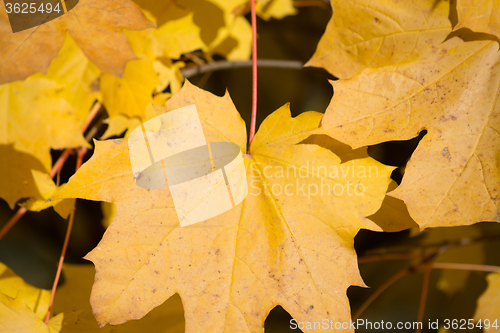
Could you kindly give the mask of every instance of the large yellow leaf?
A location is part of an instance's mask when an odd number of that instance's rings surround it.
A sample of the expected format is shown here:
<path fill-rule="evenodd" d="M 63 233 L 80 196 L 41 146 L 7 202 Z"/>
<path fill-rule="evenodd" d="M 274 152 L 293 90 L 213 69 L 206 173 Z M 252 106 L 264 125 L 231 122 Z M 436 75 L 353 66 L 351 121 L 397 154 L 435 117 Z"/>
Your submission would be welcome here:
<path fill-rule="evenodd" d="M 480 297 L 477 303 L 477 307 L 474 316 L 475 321 L 480 321 L 485 332 L 492 332 L 497 331 L 500 324 L 500 273 L 496 272 L 494 273 L 490 273 L 487 278 L 488 282 L 488 287 Z"/>
<path fill-rule="evenodd" d="M 468 28 L 473 31 L 486 33 L 494 35 L 498 38 L 500 38 L 500 0 L 457 0 L 458 23 L 453 30 L 457 30 L 461 28 Z"/>
<path fill-rule="evenodd" d="M 234 208 L 208 220 L 185 227 L 180 227 L 169 190 L 148 190 L 135 185 L 126 140 L 97 141 L 95 154 L 70 180 L 56 198 L 76 197 L 116 203 L 116 214 L 100 243 L 85 257 L 96 264 L 96 280 L 92 289 L 91 302 L 97 321 L 101 324 L 117 324 L 142 317 L 176 293 L 180 294 L 184 307 L 187 332 L 263 332 L 264 321 L 270 310 L 280 303 L 298 321 L 316 321 L 327 319 L 337 322 L 350 321 L 350 312 L 346 291 L 350 285 L 362 285 L 352 240 L 360 228 L 381 229 L 364 217 L 379 209 L 390 180 L 391 167 L 384 166 L 369 157 L 341 163 L 340 159 L 330 151 L 316 145 L 300 144 L 319 123 L 322 114 L 311 111 L 291 119 L 288 104 L 269 116 L 262 124 L 245 159 L 249 192 L 245 200 Z M 210 142 L 232 142 L 246 152 L 245 125 L 228 96 L 218 97 L 187 84 L 166 103 L 166 110 L 196 104 L 206 140 Z"/>
<path fill-rule="evenodd" d="M 434 49 L 425 59 L 407 65 L 391 66 L 375 70 L 367 70 L 352 79 L 333 82 L 335 94 L 326 112 L 319 132 L 340 138 L 354 148 L 392 140 L 408 140 L 424 129 L 429 132 L 420 142 L 407 165 L 402 184 L 391 194 L 405 201 L 411 215 L 421 227 L 465 225 L 485 220 L 500 221 L 499 206 L 500 176 L 499 159 L 500 137 L 499 104 L 500 74 L 500 55 L 497 42 L 464 42 L 458 38 L 453 38 Z"/>
<path fill-rule="evenodd" d="M 316 52 L 306 65 L 311 66 L 322 67 L 338 78 L 349 78 L 359 73 L 365 68 L 373 68 L 404 63 L 414 60 L 427 53 L 435 45 L 443 41 L 452 28 L 448 18 L 449 2 L 445 0 L 421 0 L 417 1 L 407 0 L 375 0 L 356 0 L 352 1 L 336 0 L 331 0 L 333 12 L 332 17 L 323 36 L 318 44 Z"/>
<path fill-rule="evenodd" d="M 107 1 L 93 0 L 80 0 L 78 4 L 70 11 L 62 16 L 49 22 L 33 28 L 15 33 L 11 29 L 5 8 L 1 5 L 0 16 L 0 83 L 24 79 L 35 72 L 45 72 L 51 61 L 57 54 L 63 43 L 65 34 L 68 31 L 87 57 L 103 71 L 116 75 L 122 75 L 126 62 L 136 58 L 122 30 L 124 28 L 132 30 L 141 30 L 153 26 L 152 22 L 148 21 L 138 7 L 130 0 L 111 0 Z"/>

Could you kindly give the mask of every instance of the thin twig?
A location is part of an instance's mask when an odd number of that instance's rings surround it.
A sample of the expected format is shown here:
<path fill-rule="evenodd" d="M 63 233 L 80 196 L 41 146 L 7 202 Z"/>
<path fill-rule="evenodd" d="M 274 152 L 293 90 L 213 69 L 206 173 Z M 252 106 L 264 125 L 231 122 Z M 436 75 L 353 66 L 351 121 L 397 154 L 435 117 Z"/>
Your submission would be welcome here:
<path fill-rule="evenodd" d="M 18 210 L 11 218 L 2 228 L 0 231 L 0 239 L 11 229 L 22 216 L 26 213 L 27 209 L 23 207 L 22 207 L 18 209 Z"/>
<path fill-rule="evenodd" d="M 70 215 L 69 219 L 66 233 L 56 274 L 53 285 L 47 313 L 45 320 L 45 324 L 49 322 L 51 310 L 53 303 L 54 298 L 56 289 L 59 281 L 66 252 L 73 224 L 75 210 L 74 208 Z M 75 172 L 81 167 L 85 153 L 87 152 L 87 148 L 83 147 L 78 150 Z M 76 199 L 73 201 L 76 202 Z"/>
<path fill-rule="evenodd" d="M 203 74 L 209 72 L 232 69 L 239 68 L 245 68 L 253 66 L 253 60 L 247 61 L 217 61 L 197 66 L 183 68 L 180 70 L 183 77 L 188 78 L 188 79 L 197 75 Z M 288 60 L 260 59 L 257 62 L 257 67 L 266 68 L 264 67 L 273 68 L 280 68 L 295 69 L 299 70 L 303 68 L 304 64 L 300 61 Z"/>
<path fill-rule="evenodd" d="M 310 7 L 314 6 L 319 7 L 325 9 L 331 9 L 331 7 L 328 1 L 320 0 L 294 0 L 292 4 L 296 7 Z"/>
<path fill-rule="evenodd" d="M 422 288 L 421 293 L 421 298 L 419 306 L 419 310 L 417 322 L 423 322 L 423 317 L 424 317 L 426 301 L 428 293 L 430 277 L 431 269 L 432 269 L 432 265 L 430 263 L 426 265 L 424 275 Z M 418 325 L 417 325 L 416 333 L 421 333 L 422 326 Z"/>
<path fill-rule="evenodd" d="M 256 15 L 255 0 L 251 0 L 251 12 L 252 34 L 252 112 L 250 128 L 248 148 L 247 149 L 248 153 L 250 150 L 250 146 L 254 136 L 256 127 L 257 107 L 257 26 Z"/>
<path fill-rule="evenodd" d="M 363 312 L 381 293 L 391 285 L 402 277 L 409 274 L 413 270 L 410 268 L 406 268 L 399 271 L 387 280 L 372 293 L 363 303 L 353 316 L 353 321 L 356 321 Z"/>
<path fill-rule="evenodd" d="M 473 271 L 496 272 L 500 272 L 500 266 L 484 265 L 467 264 L 453 263 L 442 263 L 438 262 L 440 263 L 432 263 L 432 268 L 445 269 L 470 270 Z"/>
<path fill-rule="evenodd" d="M 95 117 L 100 109 L 102 105 L 102 103 L 98 102 L 96 102 L 93 107 L 90 111 L 85 124 L 84 125 L 81 130 L 83 134 L 86 131 L 88 127 Z"/>
<path fill-rule="evenodd" d="M 394 254 L 389 254 L 371 255 L 360 257 L 358 259 L 358 263 L 365 263 L 381 261 L 396 260 L 409 260 L 420 259 L 424 258 L 424 256 L 416 254 L 396 253 Z"/>

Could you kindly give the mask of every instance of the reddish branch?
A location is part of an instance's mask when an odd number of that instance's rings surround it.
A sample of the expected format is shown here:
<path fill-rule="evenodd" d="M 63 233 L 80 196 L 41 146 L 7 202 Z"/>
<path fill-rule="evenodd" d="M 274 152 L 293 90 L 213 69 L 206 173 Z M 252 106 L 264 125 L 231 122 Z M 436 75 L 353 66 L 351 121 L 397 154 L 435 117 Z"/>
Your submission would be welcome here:
<path fill-rule="evenodd" d="M 47 313 L 45 320 L 45 324 L 49 322 L 51 310 L 53 303 L 54 298 L 56 289 L 59 281 L 66 252 L 73 224 L 75 210 L 74 208 L 70 215 L 67 229 L 60 258 L 56 274 L 53 285 Z M 87 152 L 87 148 L 83 147 L 83 148 L 78 149 L 77 159 L 75 173 L 81 167 L 85 153 Z M 73 198 L 74 203 L 77 201 Z"/>
<path fill-rule="evenodd" d="M 250 150 L 250 146 L 253 139 L 255 133 L 257 112 L 257 28 L 255 2 L 255 0 L 251 0 L 251 12 L 252 34 L 252 113 L 250 129 L 248 151 Z"/>

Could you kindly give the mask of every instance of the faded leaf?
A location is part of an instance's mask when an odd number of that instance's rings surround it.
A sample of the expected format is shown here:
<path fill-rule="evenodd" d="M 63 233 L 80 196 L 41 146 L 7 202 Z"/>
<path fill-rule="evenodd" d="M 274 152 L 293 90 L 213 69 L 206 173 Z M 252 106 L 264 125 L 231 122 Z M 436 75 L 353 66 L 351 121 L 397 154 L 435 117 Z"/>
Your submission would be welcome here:
<path fill-rule="evenodd" d="M 132 30 L 141 30 L 154 26 L 146 18 L 137 6 L 130 0 L 110 0 L 106 1 L 92 0 L 80 0 L 77 6 L 64 15 L 49 22 L 33 28 L 15 33 L 12 32 L 4 5 L 0 11 L 0 76 L 0 83 L 22 80 L 37 72 L 45 72 L 51 62 L 57 55 L 63 44 L 65 33 L 69 33 L 88 58 L 103 71 L 119 76 L 123 73 L 127 61 L 135 59 L 135 56 L 122 30 L 126 28 Z"/>
<path fill-rule="evenodd" d="M 34 75 L 34 77 L 45 77 L 58 83 L 63 88 L 59 95 L 68 101 L 73 107 L 77 109 L 81 118 L 85 120 L 95 100 L 100 99 L 99 86 L 99 80 L 101 73 L 97 67 L 91 62 L 79 48 L 69 34 L 67 34 L 64 43 L 57 57 L 51 62 L 46 75 L 40 74 Z"/>
<path fill-rule="evenodd" d="M 181 73 L 180 69 L 184 67 L 185 63 L 181 61 L 178 61 L 174 63 L 169 59 L 165 58 L 160 59 L 153 62 L 153 67 L 158 74 L 160 84 L 156 86 L 156 92 L 160 93 L 164 90 L 169 86 L 171 93 L 175 93 L 181 89 L 184 79 Z"/>
<path fill-rule="evenodd" d="M 256 11 L 258 15 L 262 18 L 266 20 L 273 18 L 277 19 L 281 19 L 286 16 L 297 14 L 297 10 L 294 6 L 292 0 L 257 0 L 256 5 Z"/>
<path fill-rule="evenodd" d="M 33 287 L 25 282 L 6 266 L 0 262 L 0 332 L 5 333 L 17 332 L 24 333 L 66 333 L 96 332 L 105 333 L 110 331 L 110 328 L 99 329 L 97 323 L 93 320 L 82 319 L 77 312 L 67 312 L 61 313 L 51 318 L 46 325 L 44 320 L 47 313 L 50 296 L 50 291 Z"/>
<path fill-rule="evenodd" d="M 31 170 L 35 170 L 48 173 L 52 165 L 50 149 L 62 149 L 70 147 L 88 146 L 81 132 L 81 128 L 85 121 L 87 115 L 80 112 L 61 96 L 64 87 L 52 80 L 40 77 L 31 77 L 26 80 L 0 85 L 0 145 L 3 145 L 4 154 L 0 165 L 2 182 L 12 183 L 12 186 L 0 186 L 0 196 L 7 201 L 12 209 L 19 199 L 33 197 L 42 198 L 33 183 Z"/>
<path fill-rule="evenodd" d="M 498 38 L 500 38 L 500 1 L 496 0 L 457 0 L 457 12 L 459 21 L 453 30 L 457 30 L 461 28 L 467 28 L 473 31 L 486 33 L 494 35 Z"/>
<path fill-rule="evenodd" d="M 374 70 L 367 70 L 352 79 L 333 82 L 335 94 L 326 112 L 319 132 L 340 138 L 354 148 L 392 140 L 407 140 L 416 136 L 425 128 L 428 132 L 420 142 L 408 163 L 402 183 L 391 195 L 405 201 L 411 215 L 421 228 L 441 226 L 466 225 L 481 221 L 500 221 L 499 172 L 500 123 L 499 118 L 500 55 L 497 42 L 464 42 L 457 38 L 453 38 L 434 49 L 425 59 L 405 65 L 390 66 Z"/>
<path fill-rule="evenodd" d="M 451 30 L 451 24 L 448 19 L 449 2 L 445 0 L 422 0 L 418 1 L 404 0 L 377 1 L 363 0 L 348 1 L 340 0 L 331 0 L 333 12 L 332 17 L 323 36 L 318 44 L 316 52 L 306 65 L 324 68 L 336 77 L 343 79 L 352 77 L 366 68 L 374 68 L 410 62 L 429 52 L 436 45 L 442 42 Z"/>
<path fill-rule="evenodd" d="M 181 55 L 200 49 L 209 54 L 222 54 L 230 60 L 245 60 L 249 58 L 251 47 L 251 28 L 249 22 L 241 16 L 245 7 L 246 0 L 195 0 L 160 1 L 150 0 L 135 0 L 143 9 L 150 13 L 157 23 L 158 27 L 155 31 L 155 35 L 159 41 L 164 57 L 177 60 Z"/>
<path fill-rule="evenodd" d="M 57 313 L 65 311 L 78 310 L 83 310 L 80 316 L 80 318 L 90 321 L 97 325 L 97 323 L 93 315 L 89 300 L 94 279 L 95 270 L 93 264 L 85 265 L 65 264 L 63 267 L 63 273 L 66 282 L 57 289 L 54 300 L 53 311 Z M 184 332 L 184 320 L 182 303 L 179 296 L 175 295 L 139 320 L 130 321 L 126 323 L 112 328 L 112 333 L 134 333 L 142 331 L 146 332 L 163 333 L 180 333 Z M 104 332 L 109 331 L 109 326 L 101 329 L 99 332 Z"/>
<path fill-rule="evenodd" d="M 22 333 L 76 333 L 87 332 L 91 333 L 104 332 L 109 332 L 111 328 L 106 328 L 105 331 L 100 330 L 95 322 L 93 323 L 87 320 L 82 320 L 78 317 L 78 313 L 62 313 L 50 319 L 47 325 L 42 319 L 37 317 L 21 298 L 12 298 L 0 293 L 0 317 L 2 320 L 2 324 L 0 328 L 0 332 L 5 333 L 17 332 Z"/>
<path fill-rule="evenodd" d="M 476 310 L 473 318 L 477 321 L 481 320 L 485 332 L 492 332 L 498 330 L 500 314 L 500 273 L 498 272 L 488 274 L 487 278 L 488 282 L 488 286 L 484 293 L 479 297 L 477 304 Z M 485 320 L 488 320 L 490 324 L 488 328 L 485 327 Z M 497 327 L 491 327 L 494 323 Z"/>
<path fill-rule="evenodd" d="M 96 264 L 96 281 L 92 289 L 91 304 L 99 324 L 117 324 L 142 317 L 177 292 L 183 301 L 186 321 L 186 332 L 217 331 L 263 332 L 264 321 L 270 310 L 280 303 L 298 321 L 316 321 L 320 320 L 349 321 L 351 314 L 345 290 L 351 285 L 362 285 L 352 240 L 360 228 L 381 229 L 364 217 L 379 209 L 390 180 L 391 169 L 368 157 L 342 163 L 334 153 L 318 146 L 306 144 L 296 145 L 307 137 L 310 131 L 319 125 L 321 114 L 312 111 L 291 119 L 288 106 L 283 106 L 264 121 L 254 139 L 250 153 L 245 159 L 249 192 L 243 203 L 220 215 L 188 227 L 180 227 L 169 190 L 148 190 L 135 185 L 126 140 L 96 141 L 96 153 L 70 180 L 68 184 L 56 197 L 61 198 L 76 197 L 111 202 L 116 205 L 116 214 L 99 245 L 85 257 Z M 210 142 L 232 142 L 245 151 L 245 126 L 228 95 L 218 98 L 188 83 L 166 103 L 166 109 L 171 110 L 196 103 L 206 139 Z M 279 174 L 288 167 L 303 174 Z M 287 187 L 293 194 L 277 193 L 277 189 Z M 321 184 L 323 193 L 314 192 Z"/>
<path fill-rule="evenodd" d="M 116 206 L 115 204 L 103 201 L 101 204 L 102 216 L 103 214 L 102 224 L 104 228 L 108 228 L 114 218 L 114 217 L 116 213 Z"/>
<path fill-rule="evenodd" d="M 137 118 L 128 118 L 124 116 L 118 114 L 111 118 L 106 119 L 105 122 L 108 126 L 105 132 L 100 139 L 107 139 L 113 136 L 119 136 L 126 132 L 125 136 L 126 138 L 129 131 L 129 129 L 133 129 L 140 125 L 141 121 Z"/>
<path fill-rule="evenodd" d="M 127 62 L 123 77 L 122 79 L 109 74 L 104 74 L 101 80 L 101 90 L 103 97 L 103 102 L 106 107 L 108 113 L 111 119 L 119 114 L 129 118 L 136 117 L 140 119 L 144 119 L 144 111 L 146 107 L 151 101 L 152 94 L 156 87 L 160 82 L 156 73 L 153 67 L 153 61 L 144 59 Z"/>
<path fill-rule="evenodd" d="M 18 276 L 8 267 L 4 264 L 0 262 L 0 294 L 3 294 L 12 298 L 16 298 L 18 297 L 23 300 L 28 308 L 35 313 L 36 317 L 40 319 L 45 319 L 49 304 L 50 298 L 50 291 L 34 287 L 25 282 L 22 278 Z M 0 322 L 4 322 L 1 319 L 0 317 Z"/>
<path fill-rule="evenodd" d="M 31 170 L 34 182 L 36 187 L 39 191 L 40 196 L 34 196 L 19 204 L 20 206 L 32 211 L 40 211 L 50 207 L 54 207 L 54 210 L 65 220 L 74 209 L 74 200 L 70 199 L 56 200 L 47 200 L 54 195 L 57 191 L 61 189 L 64 184 L 60 187 L 57 186 L 47 173 L 35 170 Z"/>

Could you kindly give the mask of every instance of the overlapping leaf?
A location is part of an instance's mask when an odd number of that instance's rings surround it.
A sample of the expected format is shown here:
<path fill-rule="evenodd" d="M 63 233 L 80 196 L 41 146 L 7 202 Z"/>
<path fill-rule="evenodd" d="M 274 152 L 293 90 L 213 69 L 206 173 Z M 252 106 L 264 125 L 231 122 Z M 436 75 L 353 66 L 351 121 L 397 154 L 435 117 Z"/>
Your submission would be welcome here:
<path fill-rule="evenodd" d="M 227 1 L 223 0 L 189 0 L 171 1 L 134 0 L 142 8 L 149 12 L 156 21 L 158 26 L 156 33 L 165 57 L 177 60 L 183 54 L 200 49 L 208 54 L 219 53 L 232 60 L 239 60 L 246 59 L 250 56 L 251 30 L 249 22 L 241 16 L 245 7 L 246 0 Z"/>
<path fill-rule="evenodd" d="M 54 313 L 83 310 L 80 315 L 80 318 L 93 322 L 96 327 L 97 323 L 92 313 L 89 299 L 94 278 L 95 270 L 93 265 L 84 265 L 66 264 L 62 267 L 65 280 L 64 284 L 58 288 L 55 295 L 53 309 Z M 135 333 L 141 331 L 160 333 L 177 333 L 184 332 L 184 323 L 182 302 L 177 294 L 139 320 L 130 321 L 126 323 L 112 328 L 112 333 Z M 97 332 L 102 333 L 109 331 L 108 325 Z"/>
<path fill-rule="evenodd" d="M 467 28 L 473 31 L 486 33 L 494 35 L 498 38 L 500 38 L 500 1 L 496 0 L 483 0 L 479 1 L 469 0 L 458 0 L 456 5 L 459 22 L 454 29 L 457 30 L 461 28 Z"/>
<path fill-rule="evenodd" d="M 331 0 L 333 12 L 332 17 L 314 55 L 306 65 L 324 68 L 339 79 L 350 78 L 359 73 L 365 68 L 374 68 L 410 62 L 426 54 L 436 45 L 443 41 L 451 29 L 451 24 L 448 19 L 449 2 L 444 0 L 401 1 L 397 0 L 383 1 L 357 0 L 353 1 Z"/>
<path fill-rule="evenodd" d="M 407 65 L 390 66 L 375 70 L 367 70 L 352 79 L 333 82 L 335 94 L 325 114 L 320 132 L 339 137 L 355 148 L 391 140 L 408 140 L 424 129 L 428 131 L 409 161 L 402 184 L 391 194 L 405 201 L 411 215 L 421 227 L 464 225 L 486 220 L 500 221 L 500 180 L 498 155 L 500 146 L 499 98 L 500 80 L 500 55 L 497 42 L 464 42 L 456 37 L 439 46 L 435 46 L 426 58 Z"/>
<path fill-rule="evenodd" d="M 100 72 L 88 61 L 68 35 L 59 55 L 51 64 L 46 75 L 40 73 L 30 76 L 27 80 L 0 85 L 0 148 L 3 157 L 0 162 L 0 178 L 6 186 L 0 187 L 0 197 L 6 200 L 12 208 L 19 199 L 30 197 L 30 201 L 25 203 L 26 208 L 37 210 L 55 204 L 56 202 L 45 204 L 47 198 L 44 194 L 51 196 L 55 190 L 55 185 L 47 174 L 53 165 L 49 149 L 61 149 L 71 147 L 88 146 L 80 130 L 86 119 L 92 104 L 98 96 L 96 85 Z"/>
<path fill-rule="evenodd" d="M 90 0 L 81 0 L 73 9 L 64 15 L 52 21 L 24 31 L 12 33 L 4 5 L 0 11 L 0 73 L 0 83 L 24 79 L 35 72 L 45 72 L 51 61 L 55 58 L 63 43 L 66 32 L 70 33 L 73 38 L 88 58 L 102 70 L 115 75 L 122 75 L 126 62 L 136 58 L 122 30 L 124 28 L 132 30 L 141 30 L 154 26 L 146 18 L 137 6 L 130 0 L 112 0 L 108 1 Z"/>
<path fill-rule="evenodd" d="M 0 262 L 0 332 L 5 333 L 17 332 L 24 333 L 57 333 L 61 332 L 74 333 L 83 332 L 98 333 L 106 333 L 110 331 L 109 327 L 100 330 L 95 320 L 81 319 L 78 312 L 65 311 L 51 318 L 47 324 L 44 321 L 48 308 L 50 293 L 49 291 L 33 287 L 25 282 L 6 266 Z"/>
<path fill-rule="evenodd" d="M 91 297 L 93 310 L 100 324 L 117 324 L 142 317 L 177 292 L 181 296 L 184 306 L 187 332 L 214 331 L 262 332 L 265 318 L 271 309 L 280 304 L 296 319 L 302 321 L 318 321 L 326 318 L 335 321 L 349 321 L 350 312 L 345 290 L 350 284 L 362 285 L 353 248 L 353 239 L 359 228 L 381 229 L 364 217 L 379 209 L 388 185 L 391 169 L 367 157 L 342 163 L 332 152 L 315 145 L 295 144 L 305 139 L 310 131 L 318 126 L 322 114 L 310 112 L 291 119 L 288 106 L 284 106 L 266 119 L 259 129 L 246 160 L 249 194 L 242 204 L 218 216 L 188 227 L 180 227 L 169 190 L 149 190 L 137 187 L 133 178 L 126 140 L 96 142 L 96 153 L 75 175 L 57 197 L 77 197 L 116 203 L 116 214 L 99 245 L 85 257 L 96 264 L 96 278 Z M 235 143 L 245 152 L 245 126 L 228 95 L 218 98 L 188 84 L 166 103 L 169 110 L 192 104 L 197 106 L 207 142 L 227 141 Z"/>

